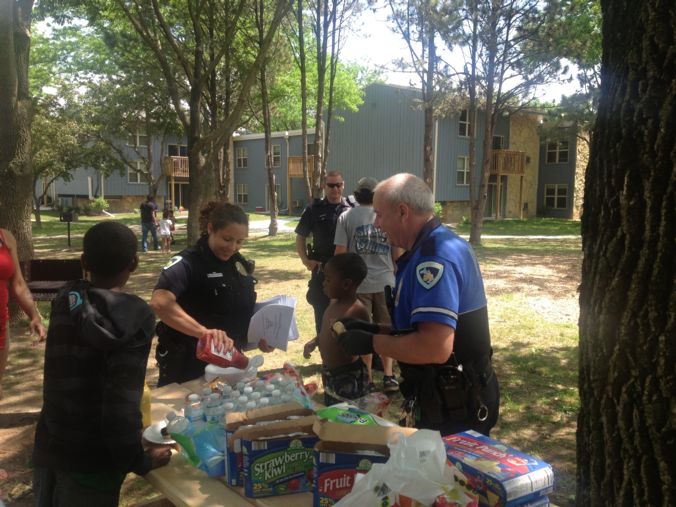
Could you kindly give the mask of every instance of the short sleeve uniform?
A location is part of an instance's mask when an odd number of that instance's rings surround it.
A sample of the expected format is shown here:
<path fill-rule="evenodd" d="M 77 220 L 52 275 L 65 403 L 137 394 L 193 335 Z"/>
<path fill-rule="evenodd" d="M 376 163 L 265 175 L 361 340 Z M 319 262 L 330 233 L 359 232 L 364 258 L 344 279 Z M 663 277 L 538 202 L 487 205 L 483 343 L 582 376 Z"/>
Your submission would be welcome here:
<path fill-rule="evenodd" d="M 306 207 L 295 230 L 295 233 L 306 238 L 312 234 L 313 240 L 314 258 L 323 262 L 327 260 L 333 255 L 334 247 L 334 239 L 337 221 L 339 216 L 351 207 L 348 201 L 342 198 L 340 203 L 334 204 L 324 198 L 315 200 Z"/>
<path fill-rule="evenodd" d="M 425 226 L 413 248 L 399 259 L 394 296 L 394 327 L 399 330 L 414 328 L 421 322 L 434 322 L 447 325 L 455 329 L 454 351 L 459 360 L 471 360 L 475 355 L 490 354 L 490 338 L 487 321 L 483 316 L 487 305 L 483 282 L 477 261 L 469 244 L 434 218 Z"/>
<path fill-rule="evenodd" d="M 454 329 L 453 353 L 445 365 L 410 365 L 399 361 L 404 381 L 401 385 L 402 392 L 408 397 L 415 393 L 421 408 L 415 427 L 436 429 L 444 435 L 472 429 L 487 435 L 496 422 L 499 414 L 499 385 L 491 365 L 492 354 L 485 292 L 478 264 L 470 245 L 434 218 L 426 224 L 411 250 L 399 258 L 394 297 L 393 323 L 396 331 L 415 329 L 422 322 L 446 324 Z M 452 402 L 454 407 L 451 411 L 444 397 L 440 372 L 451 365 L 461 364 L 470 383 L 471 391 L 453 391 Z M 457 411 L 457 402 L 465 406 L 465 412 Z"/>
<path fill-rule="evenodd" d="M 198 322 L 209 329 L 220 329 L 225 331 L 239 349 L 246 344 L 249 321 L 253 314 L 256 298 L 255 285 L 251 265 L 241 254 L 237 253 L 225 262 L 219 259 L 209 250 L 206 236 L 199 240 L 195 246 L 187 249 L 174 256 L 162 272 L 155 288 L 169 291 L 173 293 L 179 306 Z M 182 382 L 196 378 L 202 374 L 207 364 L 195 358 L 196 338 L 182 334 L 161 321 L 156 328 L 159 340 L 156 356 L 160 365 L 160 374 L 162 385 L 169 382 Z M 165 355 L 173 358 L 168 367 L 172 373 L 165 375 L 163 371 L 163 360 L 166 365 Z"/>

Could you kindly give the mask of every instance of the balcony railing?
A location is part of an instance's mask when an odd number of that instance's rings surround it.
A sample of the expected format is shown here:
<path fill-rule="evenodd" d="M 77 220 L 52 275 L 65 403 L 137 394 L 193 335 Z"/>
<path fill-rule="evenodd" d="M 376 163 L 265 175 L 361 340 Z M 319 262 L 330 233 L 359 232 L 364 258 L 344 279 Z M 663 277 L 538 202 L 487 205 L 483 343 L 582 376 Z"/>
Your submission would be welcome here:
<path fill-rule="evenodd" d="M 288 156 L 288 177 L 303 177 L 303 156 Z M 312 171 L 314 163 L 314 156 L 309 154 L 308 159 L 308 171 Z"/>
<path fill-rule="evenodd" d="M 513 175 L 525 175 L 525 160 L 526 156 L 524 152 L 508 150 L 493 150 L 493 162 L 490 174 Z"/>
<path fill-rule="evenodd" d="M 165 163 L 164 169 L 166 177 L 189 177 L 189 170 L 188 157 L 176 156 L 169 156 L 165 158 Z"/>

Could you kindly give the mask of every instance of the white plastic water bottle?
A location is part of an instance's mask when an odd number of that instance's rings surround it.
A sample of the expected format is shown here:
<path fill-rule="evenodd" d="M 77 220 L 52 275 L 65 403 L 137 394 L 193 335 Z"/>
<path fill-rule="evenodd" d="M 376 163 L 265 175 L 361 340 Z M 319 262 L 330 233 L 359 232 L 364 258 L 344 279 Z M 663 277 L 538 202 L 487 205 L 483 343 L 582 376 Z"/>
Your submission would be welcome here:
<path fill-rule="evenodd" d="M 281 403 L 281 391 L 278 389 L 274 389 L 271 394 L 270 399 L 270 404 L 272 405 L 276 405 Z"/>
<path fill-rule="evenodd" d="M 183 412 L 184 417 L 189 418 L 191 414 L 192 409 L 195 404 L 200 402 L 200 396 L 195 393 L 191 393 L 187 396 Z"/>

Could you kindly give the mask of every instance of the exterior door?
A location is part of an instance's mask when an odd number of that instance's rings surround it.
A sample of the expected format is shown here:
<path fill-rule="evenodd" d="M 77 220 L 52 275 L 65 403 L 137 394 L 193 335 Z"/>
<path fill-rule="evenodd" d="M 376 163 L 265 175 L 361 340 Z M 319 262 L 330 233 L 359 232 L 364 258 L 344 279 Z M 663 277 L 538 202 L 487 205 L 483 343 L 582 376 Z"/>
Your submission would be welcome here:
<path fill-rule="evenodd" d="M 491 175 L 489 178 L 487 190 L 487 200 L 484 215 L 485 218 L 495 218 L 497 210 L 497 179 L 496 175 Z M 505 218 L 506 214 L 507 188 L 508 176 L 501 176 L 500 183 L 500 217 Z"/>
<path fill-rule="evenodd" d="M 180 207 L 187 208 L 189 200 L 190 192 L 190 188 L 188 182 L 174 182 L 174 191 L 175 203 L 173 203 L 174 207 Z"/>

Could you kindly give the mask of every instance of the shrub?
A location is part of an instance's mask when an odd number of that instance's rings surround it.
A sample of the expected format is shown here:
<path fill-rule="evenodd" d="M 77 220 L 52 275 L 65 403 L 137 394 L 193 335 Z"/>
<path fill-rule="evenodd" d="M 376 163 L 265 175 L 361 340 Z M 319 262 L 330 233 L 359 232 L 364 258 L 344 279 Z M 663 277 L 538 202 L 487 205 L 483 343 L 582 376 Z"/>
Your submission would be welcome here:
<path fill-rule="evenodd" d="M 434 205 L 434 215 L 440 219 L 443 219 L 443 207 L 441 203 L 442 202 L 435 202 Z"/>
<path fill-rule="evenodd" d="M 99 197 L 89 201 L 83 206 L 83 211 L 88 215 L 99 215 L 105 210 L 109 208 L 109 204 L 103 197 Z"/>

